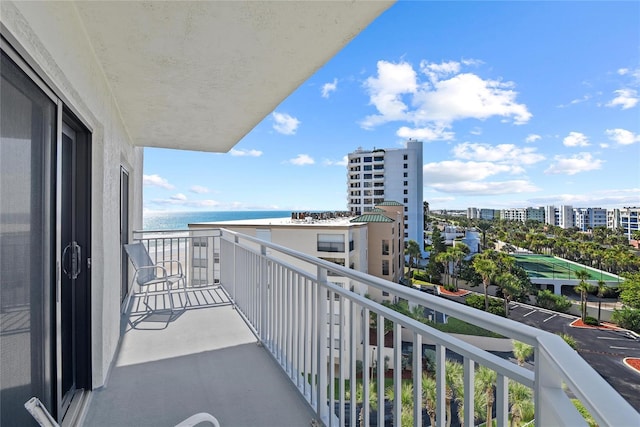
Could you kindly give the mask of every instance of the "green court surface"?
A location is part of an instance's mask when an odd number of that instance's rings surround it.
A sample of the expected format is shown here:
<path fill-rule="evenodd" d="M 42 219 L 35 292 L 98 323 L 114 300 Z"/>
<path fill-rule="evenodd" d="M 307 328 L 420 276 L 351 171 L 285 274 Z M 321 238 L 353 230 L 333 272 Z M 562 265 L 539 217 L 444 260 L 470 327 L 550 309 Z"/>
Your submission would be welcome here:
<path fill-rule="evenodd" d="M 513 256 L 516 260 L 516 264 L 524 269 L 530 278 L 570 279 L 574 280 L 578 280 L 575 274 L 577 270 L 586 270 L 590 275 L 589 280 L 602 280 L 606 282 L 620 282 L 619 278 L 613 275 L 585 266 L 568 262 L 548 255 L 528 255 L 518 254 Z"/>

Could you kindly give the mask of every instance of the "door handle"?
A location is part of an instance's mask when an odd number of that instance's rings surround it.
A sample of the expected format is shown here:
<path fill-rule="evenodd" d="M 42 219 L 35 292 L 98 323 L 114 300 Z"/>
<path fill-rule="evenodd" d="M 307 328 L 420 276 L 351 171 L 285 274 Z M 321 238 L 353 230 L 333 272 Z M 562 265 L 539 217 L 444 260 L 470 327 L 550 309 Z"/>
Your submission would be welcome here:
<path fill-rule="evenodd" d="M 72 264 L 73 268 L 72 279 L 76 279 L 82 271 L 82 251 L 81 246 L 79 246 L 76 241 L 72 242 L 73 247 L 73 251 Z"/>
<path fill-rule="evenodd" d="M 71 278 L 72 274 L 71 272 L 67 270 L 67 254 L 70 249 L 72 249 L 72 245 L 70 242 L 64 249 L 63 251 L 61 263 L 62 263 L 62 270 L 67 277 Z"/>
<path fill-rule="evenodd" d="M 62 268 L 67 277 L 71 279 L 75 279 L 78 277 L 82 270 L 81 266 L 82 252 L 81 246 L 78 245 L 76 241 L 71 242 L 64 248 L 62 256 Z M 70 256 L 70 267 L 71 268 L 67 269 L 67 255 L 69 251 L 71 251 Z"/>

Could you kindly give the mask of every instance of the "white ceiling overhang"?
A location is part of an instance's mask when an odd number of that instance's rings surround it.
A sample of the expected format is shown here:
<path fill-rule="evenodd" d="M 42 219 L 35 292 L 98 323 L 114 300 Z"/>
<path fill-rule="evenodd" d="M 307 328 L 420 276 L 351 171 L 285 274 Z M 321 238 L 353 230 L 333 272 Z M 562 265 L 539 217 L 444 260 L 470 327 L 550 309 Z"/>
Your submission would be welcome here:
<path fill-rule="evenodd" d="M 250 131 L 282 101 L 340 50 L 374 19 L 391 5 L 392 1 L 138 1 L 114 2 L 77 2 L 76 6 L 117 103 L 125 125 L 135 145 L 203 151 L 226 152 Z"/>

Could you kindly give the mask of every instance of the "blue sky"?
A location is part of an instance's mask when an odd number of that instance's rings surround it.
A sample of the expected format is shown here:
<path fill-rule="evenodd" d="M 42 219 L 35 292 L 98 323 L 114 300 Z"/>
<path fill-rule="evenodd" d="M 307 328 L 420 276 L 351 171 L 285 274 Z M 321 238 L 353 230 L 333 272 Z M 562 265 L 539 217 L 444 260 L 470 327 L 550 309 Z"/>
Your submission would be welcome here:
<path fill-rule="evenodd" d="M 346 210 L 346 154 L 360 147 L 365 149 L 401 147 L 408 137 L 424 140 L 424 197 L 433 209 L 499 208 L 569 204 L 578 207 L 616 207 L 640 205 L 640 2 L 399 2 L 390 8 L 286 99 L 228 153 L 220 154 L 146 148 L 145 152 L 144 211 L 249 210 Z"/>

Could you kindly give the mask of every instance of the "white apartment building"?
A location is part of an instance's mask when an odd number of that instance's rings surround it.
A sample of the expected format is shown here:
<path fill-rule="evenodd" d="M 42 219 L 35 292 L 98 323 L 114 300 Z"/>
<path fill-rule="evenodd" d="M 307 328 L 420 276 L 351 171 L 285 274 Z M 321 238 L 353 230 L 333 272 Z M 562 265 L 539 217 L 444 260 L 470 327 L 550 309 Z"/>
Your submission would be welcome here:
<path fill-rule="evenodd" d="M 575 225 L 574 220 L 574 211 L 572 206 L 568 205 L 561 205 L 558 209 L 558 226 L 564 229 L 572 228 Z"/>
<path fill-rule="evenodd" d="M 544 208 L 540 207 L 541 208 L 526 207 L 528 208 L 519 208 L 503 209 L 500 215 L 501 219 L 507 220 L 524 222 L 528 220 L 533 220 L 537 221 L 544 222 L 545 214 Z"/>
<path fill-rule="evenodd" d="M 549 205 L 544 207 L 544 214 L 545 218 L 544 220 L 545 224 L 556 226 L 559 224 L 559 220 L 558 211 L 553 205 Z"/>
<path fill-rule="evenodd" d="M 402 205 L 389 203 L 385 206 L 376 207 L 370 212 L 359 216 L 323 218 L 319 215 L 296 218 L 275 218 L 240 220 L 189 224 L 189 229 L 196 232 L 200 229 L 223 228 L 267 241 L 346 267 L 397 283 L 404 273 L 404 247 L 402 235 L 403 226 Z M 366 288 L 339 275 L 330 275 L 330 280 L 344 288 L 353 290 L 363 295 L 368 294 L 375 300 L 380 301 L 389 300 L 379 290 Z M 295 258 L 288 258 L 284 261 L 303 269 L 309 266 Z"/>
<path fill-rule="evenodd" d="M 640 230 L 640 207 L 625 207 L 620 210 L 620 226 L 623 230 L 628 239 L 631 239 L 634 231 Z"/>
<path fill-rule="evenodd" d="M 607 212 L 607 218 L 606 223 L 607 221 L 606 227 L 611 229 L 615 229 L 619 227 L 620 223 L 620 209 L 616 208 L 617 209 L 608 209 Z"/>
<path fill-rule="evenodd" d="M 574 226 L 583 231 L 591 230 L 596 227 L 607 227 L 607 210 L 602 208 L 574 208 Z"/>
<path fill-rule="evenodd" d="M 364 150 L 360 148 L 353 152 L 348 154 L 347 175 L 347 192 L 348 210 L 355 215 L 360 215 L 372 211 L 375 206 L 380 204 L 386 200 L 394 200 L 403 204 L 404 228 L 403 237 L 405 241 L 411 239 L 416 241 L 423 249 L 424 237 L 423 173 L 423 142 L 409 139 L 406 143 L 406 148 Z"/>

